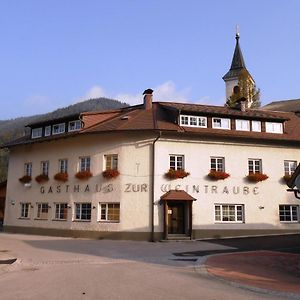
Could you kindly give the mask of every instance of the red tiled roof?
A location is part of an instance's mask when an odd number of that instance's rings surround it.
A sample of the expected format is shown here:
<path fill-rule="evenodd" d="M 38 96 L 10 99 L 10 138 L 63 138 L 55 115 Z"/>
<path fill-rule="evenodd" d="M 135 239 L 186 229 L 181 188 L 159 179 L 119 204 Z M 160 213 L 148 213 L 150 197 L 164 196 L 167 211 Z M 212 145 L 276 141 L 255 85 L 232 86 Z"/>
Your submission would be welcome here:
<path fill-rule="evenodd" d="M 165 194 L 161 196 L 161 200 L 166 201 L 193 201 L 197 200 L 183 190 L 171 190 L 165 193 Z"/>

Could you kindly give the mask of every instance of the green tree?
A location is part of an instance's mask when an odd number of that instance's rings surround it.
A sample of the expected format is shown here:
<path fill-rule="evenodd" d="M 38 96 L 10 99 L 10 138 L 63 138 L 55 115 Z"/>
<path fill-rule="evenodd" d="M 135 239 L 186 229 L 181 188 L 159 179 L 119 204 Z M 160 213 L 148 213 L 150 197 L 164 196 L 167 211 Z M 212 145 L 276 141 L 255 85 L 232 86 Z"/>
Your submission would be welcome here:
<path fill-rule="evenodd" d="M 250 108 L 257 108 L 261 106 L 260 97 L 260 89 L 257 89 L 255 84 L 253 84 L 250 78 L 250 76 L 247 70 L 243 69 L 240 73 L 238 81 L 238 85 L 234 87 L 232 95 L 228 98 L 226 102 L 226 106 L 233 108 L 236 108 L 237 104 L 237 101 L 243 98 L 250 100 L 251 106 L 250 104 Z"/>

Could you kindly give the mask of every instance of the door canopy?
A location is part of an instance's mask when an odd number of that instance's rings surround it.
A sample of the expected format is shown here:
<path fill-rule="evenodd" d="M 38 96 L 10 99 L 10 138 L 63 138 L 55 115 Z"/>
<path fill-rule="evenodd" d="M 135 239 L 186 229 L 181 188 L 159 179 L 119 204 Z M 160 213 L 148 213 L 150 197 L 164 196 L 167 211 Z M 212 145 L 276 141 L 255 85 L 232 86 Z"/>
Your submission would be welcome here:
<path fill-rule="evenodd" d="M 161 196 L 161 200 L 164 201 L 195 201 L 197 200 L 183 190 L 171 190 Z"/>

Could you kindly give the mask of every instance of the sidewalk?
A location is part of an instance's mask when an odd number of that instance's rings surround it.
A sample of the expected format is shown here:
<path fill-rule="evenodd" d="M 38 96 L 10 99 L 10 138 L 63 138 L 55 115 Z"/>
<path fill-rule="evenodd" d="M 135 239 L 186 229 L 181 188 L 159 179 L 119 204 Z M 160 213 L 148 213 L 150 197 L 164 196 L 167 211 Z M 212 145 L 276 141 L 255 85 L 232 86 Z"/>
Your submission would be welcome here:
<path fill-rule="evenodd" d="M 300 254 L 286 253 L 267 251 L 255 251 L 251 252 L 243 252 L 217 255 L 213 255 L 208 257 L 205 263 L 207 271 L 214 276 L 218 277 L 230 282 L 234 282 L 240 284 L 241 286 L 245 286 L 274 291 L 296 294 L 300 294 Z"/>

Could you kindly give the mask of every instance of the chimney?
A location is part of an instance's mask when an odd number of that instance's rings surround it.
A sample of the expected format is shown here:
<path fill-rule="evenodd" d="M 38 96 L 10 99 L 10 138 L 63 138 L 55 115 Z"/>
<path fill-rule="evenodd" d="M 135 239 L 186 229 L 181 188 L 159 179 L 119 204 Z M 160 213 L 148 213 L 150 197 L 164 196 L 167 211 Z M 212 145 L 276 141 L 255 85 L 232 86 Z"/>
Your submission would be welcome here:
<path fill-rule="evenodd" d="M 144 100 L 144 108 L 145 110 L 149 110 L 152 109 L 152 104 L 153 94 L 152 96 L 153 91 L 152 89 L 148 89 L 143 92 L 144 97 L 143 102 Z"/>
<path fill-rule="evenodd" d="M 238 102 L 238 108 L 241 110 L 239 111 L 245 112 L 247 108 L 247 99 L 243 97 L 239 99 Z"/>

